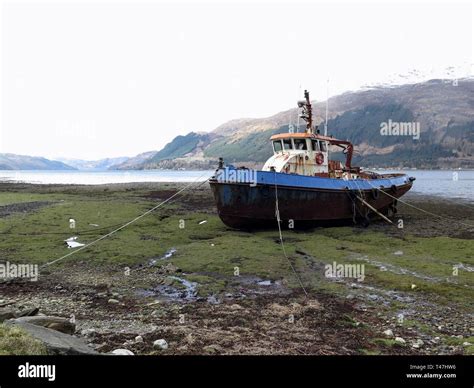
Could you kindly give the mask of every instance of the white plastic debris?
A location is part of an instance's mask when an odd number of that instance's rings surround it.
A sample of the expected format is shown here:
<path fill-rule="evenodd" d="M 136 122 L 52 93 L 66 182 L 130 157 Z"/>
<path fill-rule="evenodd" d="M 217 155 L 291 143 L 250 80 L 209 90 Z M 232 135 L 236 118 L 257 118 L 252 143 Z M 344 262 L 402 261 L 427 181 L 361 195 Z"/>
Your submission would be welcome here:
<path fill-rule="evenodd" d="M 73 236 L 69 238 L 65 240 L 64 240 L 68 246 L 68 248 L 75 248 L 80 247 L 85 245 L 85 244 L 77 242 L 77 236 Z"/>
<path fill-rule="evenodd" d="M 207 220 L 202 220 L 204 221 L 199 222 L 199 225 L 206 223 L 207 223 Z"/>

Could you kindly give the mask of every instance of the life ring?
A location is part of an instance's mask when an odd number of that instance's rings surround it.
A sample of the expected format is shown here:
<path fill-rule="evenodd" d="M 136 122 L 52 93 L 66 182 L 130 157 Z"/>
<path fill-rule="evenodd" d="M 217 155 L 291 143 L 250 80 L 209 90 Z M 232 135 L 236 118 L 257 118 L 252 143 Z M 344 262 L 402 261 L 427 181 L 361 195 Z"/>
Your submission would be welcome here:
<path fill-rule="evenodd" d="M 319 165 L 323 164 L 324 160 L 324 155 L 321 153 L 317 153 L 319 154 L 316 154 L 315 160 L 318 165 Z"/>

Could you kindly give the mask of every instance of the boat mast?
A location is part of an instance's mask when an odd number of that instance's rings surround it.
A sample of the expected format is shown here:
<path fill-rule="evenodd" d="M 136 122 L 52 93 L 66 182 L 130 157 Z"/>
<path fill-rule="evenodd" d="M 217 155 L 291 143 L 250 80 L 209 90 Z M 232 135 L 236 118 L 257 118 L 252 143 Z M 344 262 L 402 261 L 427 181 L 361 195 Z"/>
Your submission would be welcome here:
<path fill-rule="evenodd" d="M 299 117 L 303 118 L 306 122 L 306 131 L 304 132 L 311 134 L 313 129 L 312 122 L 312 108 L 311 103 L 309 97 L 309 93 L 306 89 L 304 92 L 304 96 L 305 100 L 301 101 L 298 101 L 298 107 L 302 108 L 302 112 Z"/>

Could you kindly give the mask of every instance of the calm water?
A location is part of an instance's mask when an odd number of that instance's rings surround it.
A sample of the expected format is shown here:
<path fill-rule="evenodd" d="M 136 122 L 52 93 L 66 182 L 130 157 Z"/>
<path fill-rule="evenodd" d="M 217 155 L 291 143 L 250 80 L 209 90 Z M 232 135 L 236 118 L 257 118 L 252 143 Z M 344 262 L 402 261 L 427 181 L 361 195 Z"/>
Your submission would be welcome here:
<path fill-rule="evenodd" d="M 32 171 L 0 171 L 0 181 L 23 182 L 37 184 L 85 184 L 89 185 L 100 184 L 142 182 L 180 182 L 201 181 L 211 176 L 214 171 L 185 171 L 163 170 L 131 171 L 42 171 L 38 170 Z M 468 200 L 474 202 L 474 170 L 439 171 L 419 170 L 404 171 L 410 176 L 416 177 L 412 192 L 416 193 Z"/>

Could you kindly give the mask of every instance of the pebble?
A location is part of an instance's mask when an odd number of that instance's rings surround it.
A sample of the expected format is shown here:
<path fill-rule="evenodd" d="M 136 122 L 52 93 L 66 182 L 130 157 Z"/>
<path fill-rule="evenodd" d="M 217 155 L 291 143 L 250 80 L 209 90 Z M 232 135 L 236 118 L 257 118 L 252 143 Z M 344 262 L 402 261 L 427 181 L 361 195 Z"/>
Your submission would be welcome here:
<path fill-rule="evenodd" d="M 139 335 L 135 337 L 135 342 L 138 343 L 143 343 L 144 341 L 143 337 Z"/>
<path fill-rule="evenodd" d="M 412 345 L 413 348 L 417 349 L 423 346 L 424 344 L 424 343 L 421 339 L 417 339 Z"/>
<path fill-rule="evenodd" d="M 162 339 L 157 339 L 159 340 L 154 341 L 153 346 L 153 348 L 158 349 L 164 350 L 168 349 L 168 344 L 166 340 Z"/>
<path fill-rule="evenodd" d="M 406 342 L 403 338 L 399 337 L 397 337 L 395 338 L 395 342 L 396 342 L 400 344 L 405 344 Z"/>
<path fill-rule="evenodd" d="M 134 353 L 127 349 L 116 349 L 112 351 L 111 354 L 116 355 L 134 355 Z"/>

